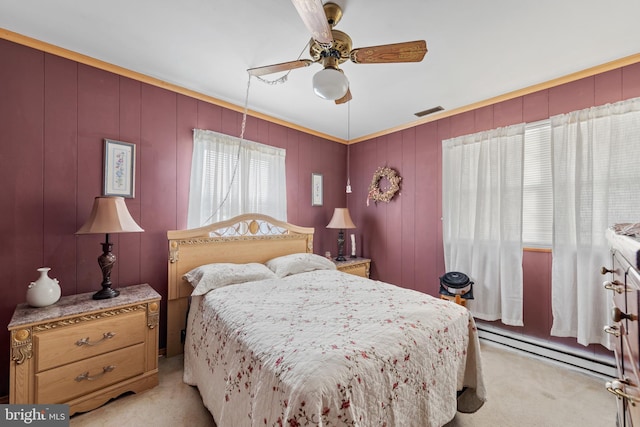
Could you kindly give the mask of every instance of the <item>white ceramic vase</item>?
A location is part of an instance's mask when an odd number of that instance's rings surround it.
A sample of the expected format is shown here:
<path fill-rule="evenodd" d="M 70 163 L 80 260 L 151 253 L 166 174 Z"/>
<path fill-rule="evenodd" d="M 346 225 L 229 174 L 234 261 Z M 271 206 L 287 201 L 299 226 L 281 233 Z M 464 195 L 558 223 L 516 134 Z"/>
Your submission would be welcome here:
<path fill-rule="evenodd" d="M 26 297 L 27 302 L 30 306 L 37 307 L 43 307 L 51 305 L 58 301 L 61 295 L 61 290 L 58 279 L 48 277 L 49 267 L 43 267 L 36 270 L 40 272 L 40 276 L 36 281 L 29 284 Z"/>

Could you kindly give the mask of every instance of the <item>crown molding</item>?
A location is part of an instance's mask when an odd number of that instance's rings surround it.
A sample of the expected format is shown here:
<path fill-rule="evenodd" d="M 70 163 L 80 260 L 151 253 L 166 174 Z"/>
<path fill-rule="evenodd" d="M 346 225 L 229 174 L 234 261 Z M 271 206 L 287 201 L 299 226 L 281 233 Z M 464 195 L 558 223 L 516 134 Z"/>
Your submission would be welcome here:
<path fill-rule="evenodd" d="M 348 145 L 372 139 L 466 112 L 533 93 L 640 62 L 640 53 L 638 53 L 564 76 L 471 104 L 434 114 L 424 118 L 378 132 L 347 141 L 343 139 L 307 128 L 261 113 L 251 110 L 247 110 L 247 115 L 331 141 Z M 234 111 L 244 113 L 244 108 L 239 106 L 180 86 L 91 57 L 4 29 L 0 27 L 0 38 L 100 69 L 138 81 L 162 88 Z"/>

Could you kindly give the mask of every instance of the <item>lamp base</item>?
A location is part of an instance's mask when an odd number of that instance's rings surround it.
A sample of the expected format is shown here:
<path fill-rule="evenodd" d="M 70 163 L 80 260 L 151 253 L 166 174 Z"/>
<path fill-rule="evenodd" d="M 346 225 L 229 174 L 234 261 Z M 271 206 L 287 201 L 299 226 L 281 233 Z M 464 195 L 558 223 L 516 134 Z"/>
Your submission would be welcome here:
<path fill-rule="evenodd" d="M 110 276 L 112 268 L 116 260 L 116 256 L 111 252 L 113 244 L 109 242 L 109 234 L 106 234 L 106 238 L 104 244 L 102 242 L 103 254 L 98 257 L 98 262 L 102 271 L 103 277 L 102 284 L 101 282 L 102 289 L 93 295 L 93 300 L 99 300 L 113 298 L 118 296 L 120 292 L 111 288 L 111 281 Z"/>
<path fill-rule="evenodd" d="M 346 259 L 344 256 L 344 241 L 345 243 L 344 234 L 344 229 L 340 229 L 338 235 L 337 244 L 338 242 L 338 256 L 336 257 L 336 261 L 346 261 Z"/>
<path fill-rule="evenodd" d="M 95 300 L 99 300 L 112 298 L 116 297 L 121 293 L 117 290 L 115 290 L 110 287 L 103 287 L 103 289 L 97 292 L 93 295 L 93 299 Z"/>

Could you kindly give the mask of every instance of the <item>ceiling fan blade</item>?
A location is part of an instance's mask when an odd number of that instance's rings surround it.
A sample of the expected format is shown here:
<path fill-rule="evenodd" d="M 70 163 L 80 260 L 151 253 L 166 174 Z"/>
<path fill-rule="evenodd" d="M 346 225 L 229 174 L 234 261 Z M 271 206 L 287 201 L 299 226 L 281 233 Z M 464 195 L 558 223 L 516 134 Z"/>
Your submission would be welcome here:
<path fill-rule="evenodd" d="M 247 70 L 248 73 L 253 76 L 260 76 L 273 73 L 291 70 L 308 66 L 314 62 L 314 61 L 307 59 L 298 60 L 265 66 L 252 68 Z"/>
<path fill-rule="evenodd" d="M 305 25 L 311 34 L 313 39 L 320 43 L 328 44 L 332 43 L 333 39 L 330 26 L 329 26 L 326 15 L 324 11 L 323 5 L 321 0 L 292 0 L 292 2 Z"/>
<path fill-rule="evenodd" d="M 351 94 L 350 89 L 348 89 L 346 94 L 343 97 L 336 100 L 335 101 L 336 104 L 342 104 L 348 102 L 352 99 L 352 95 Z"/>
<path fill-rule="evenodd" d="M 351 61 L 355 63 L 388 63 L 411 62 L 421 62 L 427 51 L 426 41 L 422 40 L 407 42 L 360 48 L 353 49 L 350 53 Z"/>

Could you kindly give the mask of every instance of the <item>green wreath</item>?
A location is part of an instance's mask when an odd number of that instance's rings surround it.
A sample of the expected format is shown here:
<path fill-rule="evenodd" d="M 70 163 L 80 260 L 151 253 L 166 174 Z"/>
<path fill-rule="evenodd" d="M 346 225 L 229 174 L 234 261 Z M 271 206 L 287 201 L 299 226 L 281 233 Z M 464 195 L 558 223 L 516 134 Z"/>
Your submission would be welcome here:
<path fill-rule="evenodd" d="M 375 202 L 382 202 L 389 203 L 396 193 L 400 188 L 400 182 L 402 178 L 398 175 L 396 171 L 388 167 L 379 167 L 374 174 L 370 185 L 367 198 L 367 206 L 372 199 Z M 386 178 L 389 181 L 390 185 L 384 192 L 380 187 L 380 182 L 382 178 Z"/>

